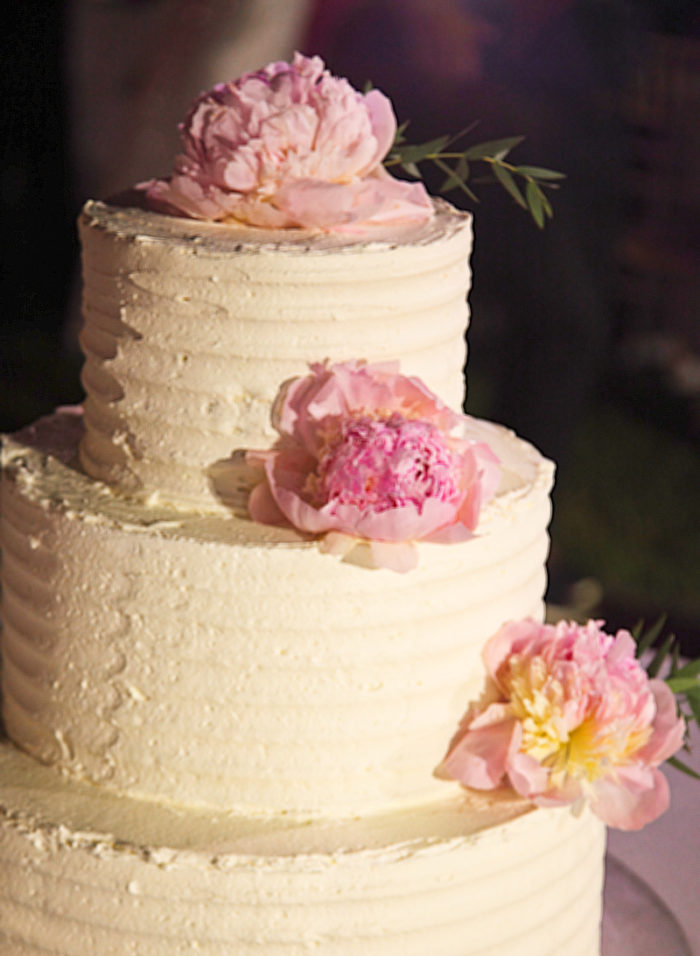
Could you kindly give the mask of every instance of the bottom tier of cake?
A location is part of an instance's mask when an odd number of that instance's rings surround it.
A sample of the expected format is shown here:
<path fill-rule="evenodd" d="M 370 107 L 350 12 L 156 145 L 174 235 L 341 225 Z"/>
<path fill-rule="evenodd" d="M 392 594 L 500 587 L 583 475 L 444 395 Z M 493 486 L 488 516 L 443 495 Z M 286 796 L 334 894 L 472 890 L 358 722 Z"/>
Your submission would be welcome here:
<path fill-rule="evenodd" d="M 304 953 L 421 956 L 431 952 L 445 956 L 598 956 L 605 828 L 587 811 L 576 817 L 569 809 L 534 810 L 508 793 L 483 796 L 446 785 L 446 799 L 396 812 L 341 821 L 235 816 L 135 800 L 63 777 L 2 741 L 0 755 L 0 954 L 25 954 L 177 956 L 181 954 L 290 956 Z"/>

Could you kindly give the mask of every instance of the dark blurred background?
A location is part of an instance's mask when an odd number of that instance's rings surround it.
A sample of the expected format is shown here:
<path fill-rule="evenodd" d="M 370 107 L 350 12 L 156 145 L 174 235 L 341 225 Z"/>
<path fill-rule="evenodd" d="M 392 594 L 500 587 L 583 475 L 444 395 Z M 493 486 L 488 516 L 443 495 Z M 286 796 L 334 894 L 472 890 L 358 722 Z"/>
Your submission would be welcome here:
<path fill-rule="evenodd" d="M 391 97 L 399 120 L 410 120 L 408 139 L 419 142 L 478 121 L 469 142 L 523 134 L 513 160 L 560 169 L 569 177 L 553 199 L 555 218 L 541 233 L 497 186 L 478 187 L 467 408 L 472 413 L 508 423 L 558 462 L 549 601 L 606 617 L 613 627 L 666 612 L 689 652 L 700 652 L 700 234 L 700 13 L 694 0 L 308 0 L 25 0 L 5 11 L 0 189 L 2 208 L 3 317 L 0 327 L 0 431 L 12 430 L 63 403 L 79 401 L 79 267 L 74 222 L 82 202 L 167 172 L 177 145 L 176 125 L 197 92 L 298 50 L 322 55 L 331 69 L 362 88 L 368 79 Z M 440 180 L 425 176 L 435 192 Z"/>

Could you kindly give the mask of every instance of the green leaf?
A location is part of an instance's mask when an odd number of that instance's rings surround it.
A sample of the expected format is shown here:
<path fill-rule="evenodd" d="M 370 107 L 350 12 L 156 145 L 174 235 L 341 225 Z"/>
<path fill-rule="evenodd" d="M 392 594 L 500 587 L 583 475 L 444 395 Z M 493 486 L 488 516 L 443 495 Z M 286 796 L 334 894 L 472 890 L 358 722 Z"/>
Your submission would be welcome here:
<path fill-rule="evenodd" d="M 393 145 L 397 145 L 405 143 L 405 132 L 409 125 L 410 121 L 406 120 L 398 126 L 396 132 Z"/>
<path fill-rule="evenodd" d="M 657 676 L 668 654 L 676 639 L 675 634 L 669 634 L 658 649 L 655 654 L 652 660 L 647 667 L 647 672 L 649 677 L 653 678 Z"/>
<path fill-rule="evenodd" d="M 548 181 L 561 180 L 566 178 L 566 174 L 556 171 L 536 166 L 521 165 L 514 168 L 518 174 L 527 177 L 531 177 L 535 179 Z"/>
<path fill-rule="evenodd" d="M 680 658 L 680 646 L 677 641 L 672 648 L 671 653 L 670 671 L 668 676 L 672 677 L 676 676 L 680 668 L 679 666 Z"/>
<path fill-rule="evenodd" d="M 684 773 L 697 780 L 700 780 L 700 774 L 676 757 L 670 757 L 667 762 L 676 769 Z"/>
<path fill-rule="evenodd" d="M 447 193 L 457 188 L 461 188 L 465 185 L 463 180 L 457 175 L 456 171 L 451 171 L 440 186 L 438 190 L 441 193 Z"/>
<path fill-rule="evenodd" d="M 644 621 L 639 621 L 631 631 L 637 643 L 636 657 L 638 658 L 656 642 L 666 624 L 667 616 L 666 614 L 660 616 L 654 624 L 650 626 L 648 630 L 644 632 Z"/>
<path fill-rule="evenodd" d="M 464 137 L 470 133 L 479 125 L 480 120 L 475 120 L 469 124 L 461 130 L 455 134 L 450 136 L 449 143 L 450 145 L 457 142 Z"/>
<path fill-rule="evenodd" d="M 465 181 L 458 180 L 454 188 L 459 188 L 469 197 L 471 201 L 477 204 L 479 203 L 479 199 L 467 185 Z M 448 178 L 452 178 L 454 171 L 445 161 L 439 158 L 434 158 L 434 162 L 438 169 L 445 173 Z"/>
<path fill-rule="evenodd" d="M 700 658 L 688 662 L 683 666 L 675 671 L 673 677 L 697 677 L 700 673 Z"/>
<path fill-rule="evenodd" d="M 459 159 L 455 170 L 456 174 L 461 178 L 462 182 L 466 182 L 469 177 L 470 169 L 467 159 L 462 155 Z"/>
<path fill-rule="evenodd" d="M 700 688 L 698 691 L 694 690 L 686 691 L 684 695 L 686 701 L 691 710 L 694 721 L 700 726 Z"/>
<path fill-rule="evenodd" d="M 401 167 L 410 175 L 417 179 L 421 179 L 422 175 L 419 168 L 415 162 L 401 162 Z"/>
<path fill-rule="evenodd" d="M 675 675 L 677 676 L 667 678 L 666 683 L 675 694 L 682 693 L 684 694 L 696 688 L 700 689 L 700 684 L 697 677 L 682 677 Z"/>
<path fill-rule="evenodd" d="M 527 209 L 527 204 L 514 179 L 508 169 L 498 163 L 494 163 L 493 170 L 495 177 L 511 196 L 522 208 Z"/>
<path fill-rule="evenodd" d="M 483 159 L 487 157 L 503 159 L 509 151 L 523 141 L 524 136 L 519 136 L 489 141 L 467 148 L 462 154 L 468 160 L 474 160 Z"/>
<path fill-rule="evenodd" d="M 425 159 L 438 154 L 443 150 L 449 139 L 449 136 L 442 136 L 423 144 L 403 146 L 399 149 L 395 151 L 402 163 L 409 162 L 419 162 Z"/>
<path fill-rule="evenodd" d="M 469 176 L 469 165 L 462 155 L 457 163 L 447 176 L 439 190 L 441 192 L 448 192 L 456 188 L 467 189 L 466 182 Z M 444 165 L 449 168 L 447 164 Z"/>
<path fill-rule="evenodd" d="M 540 199 L 542 203 L 544 211 L 546 215 L 549 219 L 553 219 L 553 212 L 551 204 L 549 200 L 542 190 L 539 190 L 540 195 Z"/>
<path fill-rule="evenodd" d="M 542 200 L 542 196 L 541 192 L 533 182 L 527 182 L 526 187 L 526 194 L 527 204 L 531 214 L 535 222 L 539 228 L 543 228 L 545 212 Z"/>

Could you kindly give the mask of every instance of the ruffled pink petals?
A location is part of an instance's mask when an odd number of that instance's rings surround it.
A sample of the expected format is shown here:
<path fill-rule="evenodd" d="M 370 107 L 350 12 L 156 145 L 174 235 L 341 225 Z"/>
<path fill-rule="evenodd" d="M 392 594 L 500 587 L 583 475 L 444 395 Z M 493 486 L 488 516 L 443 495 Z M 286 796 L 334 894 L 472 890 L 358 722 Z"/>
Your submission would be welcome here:
<path fill-rule="evenodd" d="M 367 178 L 347 183 L 324 182 L 320 180 L 302 179 L 280 186 L 273 199 L 274 207 L 284 216 L 288 226 L 293 227 L 329 229 L 390 223 L 400 221 L 419 221 L 427 219 L 432 215 L 432 205 L 427 194 L 421 185 L 392 179 Z"/>
<path fill-rule="evenodd" d="M 625 630 L 614 636 L 601 631 L 601 622 L 590 621 L 584 626 L 563 622 L 553 627 L 528 620 L 506 624 L 486 645 L 483 656 L 487 672 L 487 704 L 469 710 L 442 764 L 450 776 L 468 786 L 483 790 L 506 784 L 539 806 L 555 806 L 588 800 L 594 812 L 609 825 L 634 830 L 656 818 L 668 806 L 668 786 L 657 765 L 674 754 L 683 742 L 684 720 L 677 714 L 674 696 L 663 682 L 649 679 L 635 656 L 635 641 Z M 506 735 L 511 745 L 503 747 Z"/>
<path fill-rule="evenodd" d="M 334 535 L 323 549 L 346 556 L 353 552 L 349 540 L 368 542 L 373 565 L 404 571 L 415 567 L 418 556 L 413 542 L 422 540 L 445 543 L 465 540 L 474 533 L 481 507 L 495 491 L 501 470 L 496 457 L 481 444 L 453 437 L 450 431 L 466 422 L 465 417 L 451 411 L 418 380 L 400 375 L 396 363 L 370 365 L 358 362 L 313 364 L 310 375 L 284 383 L 273 406 L 272 423 L 281 435 L 276 447 L 266 452 L 248 452 L 248 463 L 264 467 L 267 493 L 256 492 L 252 498 L 251 517 L 280 524 L 279 516 L 298 530 L 315 535 Z"/>
<path fill-rule="evenodd" d="M 521 735 L 520 725 L 501 704 L 493 704 L 470 724 L 469 732 L 455 740 L 441 767 L 441 771 L 475 789 L 494 789 L 499 786 L 519 747 Z"/>
<path fill-rule="evenodd" d="M 432 206 L 423 185 L 395 180 L 380 165 L 394 142 L 396 120 L 389 100 L 376 89 L 362 96 L 345 80 L 331 76 L 318 57 L 308 58 L 296 53 L 292 64 L 279 62 L 201 95 L 191 108 L 180 130 L 184 149 L 170 177 L 140 185 L 154 209 L 215 221 L 238 221 L 262 228 L 300 228 L 345 229 L 397 221 L 421 221 L 432 216 Z"/>
<path fill-rule="evenodd" d="M 665 761 L 675 754 L 681 747 L 684 741 L 685 726 L 683 721 L 678 719 L 677 707 L 674 694 L 663 681 L 654 679 L 649 682 L 649 688 L 654 698 L 655 710 L 652 728 L 652 733 L 647 743 L 640 751 L 640 756 L 644 761 L 655 764 L 659 764 Z"/>
<path fill-rule="evenodd" d="M 657 769 L 648 769 L 641 773 L 638 768 L 623 768 L 615 777 L 605 778 L 598 783 L 591 799 L 591 809 L 609 826 L 624 830 L 637 830 L 656 819 L 668 809 L 670 798 L 668 783 L 664 775 Z"/>

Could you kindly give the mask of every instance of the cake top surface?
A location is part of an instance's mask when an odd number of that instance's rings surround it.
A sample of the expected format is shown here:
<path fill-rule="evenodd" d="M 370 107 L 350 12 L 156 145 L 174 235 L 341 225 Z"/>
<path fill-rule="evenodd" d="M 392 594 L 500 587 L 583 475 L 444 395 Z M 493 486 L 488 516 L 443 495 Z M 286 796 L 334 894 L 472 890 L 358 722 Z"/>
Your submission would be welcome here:
<path fill-rule="evenodd" d="M 265 251 L 294 255 L 314 255 L 328 253 L 366 254 L 368 250 L 412 246 L 425 247 L 470 230 L 471 214 L 456 209 L 444 200 L 433 200 L 434 216 L 421 222 L 375 224 L 352 232 L 336 232 L 307 228 L 281 230 L 262 228 L 235 222 L 202 221 L 159 213 L 146 208 L 138 192 L 132 191 L 113 198 L 113 202 L 87 201 L 82 214 L 84 224 L 103 231 L 117 238 L 136 239 L 167 243 L 177 248 L 196 250 L 197 246 L 205 246 L 208 255 L 255 254 Z"/>

